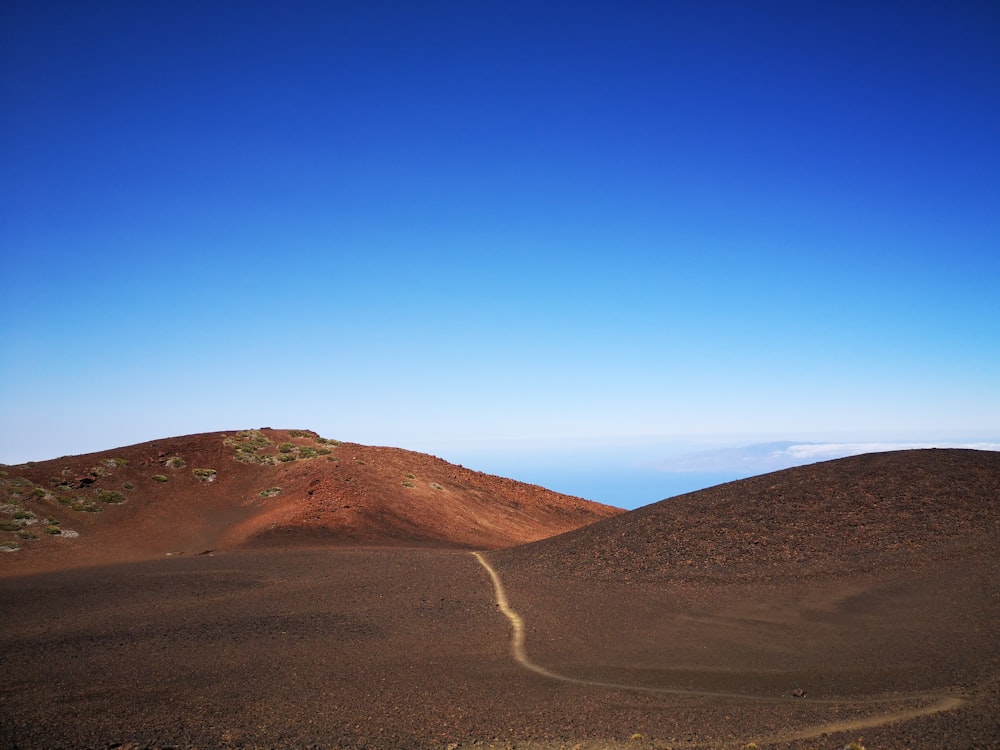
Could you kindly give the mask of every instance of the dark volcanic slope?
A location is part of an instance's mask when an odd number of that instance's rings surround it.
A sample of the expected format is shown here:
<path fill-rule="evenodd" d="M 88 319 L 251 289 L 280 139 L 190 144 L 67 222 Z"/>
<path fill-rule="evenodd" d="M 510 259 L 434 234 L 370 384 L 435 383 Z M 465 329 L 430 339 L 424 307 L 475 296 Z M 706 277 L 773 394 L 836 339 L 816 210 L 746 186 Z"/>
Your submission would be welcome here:
<path fill-rule="evenodd" d="M 950 560 L 996 559 L 1000 545 L 1000 452 L 936 449 L 867 454 L 775 472 L 668 499 L 627 514 L 503 554 L 501 558 L 541 564 L 550 569 L 584 577 L 645 580 L 680 578 L 759 581 L 801 579 L 825 575 L 846 576 L 932 565 Z"/>
<path fill-rule="evenodd" d="M 393 545 L 496 548 L 551 536 L 624 511 L 519 482 L 466 469 L 422 453 L 327 440 L 308 430 L 263 430 L 223 432 L 164 439 L 98 453 L 0 468 L 0 545 L 9 552 L 0 555 L 0 575 L 250 546 L 301 545 Z"/>

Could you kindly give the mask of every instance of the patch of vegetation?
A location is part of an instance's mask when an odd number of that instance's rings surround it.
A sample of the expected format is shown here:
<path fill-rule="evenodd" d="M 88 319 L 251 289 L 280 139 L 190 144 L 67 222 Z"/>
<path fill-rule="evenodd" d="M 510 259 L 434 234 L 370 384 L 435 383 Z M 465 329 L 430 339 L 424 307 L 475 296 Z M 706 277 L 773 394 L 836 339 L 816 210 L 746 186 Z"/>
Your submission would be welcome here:
<path fill-rule="evenodd" d="M 103 508 L 95 499 L 77 495 L 71 495 L 58 498 L 58 502 L 63 505 L 68 507 L 72 510 L 79 512 L 102 512 Z"/>
<path fill-rule="evenodd" d="M 259 493 L 259 497 L 268 498 L 274 497 L 280 494 L 283 488 L 277 487 L 273 487 L 264 490 Z"/>
<path fill-rule="evenodd" d="M 126 482 L 122 485 L 124 489 L 130 491 L 135 489 L 135 485 L 131 482 Z"/>
<path fill-rule="evenodd" d="M 407 479 L 411 479 L 411 480 L 416 478 L 414 474 L 412 473 L 407 473 L 406 476 Z"/>
<path fill-rule="evenodd" d="M 16 542 L 11 541 L 8 541 L 0 543 L 0 551 L 9 552 L 17 552 L 20 548 L 20 544 Z"/>
<path fill-rule="evenodd" d="M 322 437 L 317 437 L 316 442 L 321 444 L 328 445 L 339 446 L 342 444 L 341 441 L 334 439 L 330 439 Z"/>
<path fill-rule="evenodd" d="M 59 525 L 60 521 L 57 519 L 53 517 L 50 516 L 46 518 L 46 522 L 50 525 Z"/>
<path fill-rule="evenodd" d="M 332 453 L 331 449 L 324 447 L 319 447 L 321 448 L 314 449 L 317 455 L 328 455 Z"/>
<path fill-rule="evenodd" d="M 33 519 L 36 517 L 34 513 L 30 511 L 22 510 L 13 512 L 13 520 L 28 520 Z"/>
<path fill-rule="evenodd" d="M 51 525 L 46 527 L 44 531 L 45 533 L 53 536 L 62 534 L 62 531 L 60 527 L 55 525 Z"/>
<path fill-rule="evenodd" d="M 308 430 L 302 430 L 294 429 L 288 431 L 289 437 L 294 438 L 302 438 L 306 437 L 313 438 L 318 438 L 318 436 L 315 432 Z"/>
<path fill-rule="evenodd" d="M 215 481 L 217 473 L 216 470 L 207 468 L 196 468 L 191 471 L 195 477 L 201 481 L 207 483 Z"/>
<path fill-rule="evenodd" d="M 433 482 L 429 484 L 431 488 L 437 490 L 445 490 L 444 486 L 438 483 L 434 482 Z"/>
<path fill-rule="evenodd" d="M 152 475 L 152 481 L 159 482 L 163 483 L 168 481 L 168 477 L 162 474 Z"/>
<path fill-rule="evenodd" d="M 119 492 L 111 490 L 103 490 L 98 493 L 98 500 L 107 504 L 120 504 L 125 502 L 125 497 Z"/>
<path fill-rule="evenodd" d="M 107 459 L 103 462 L 106 467 L 113 469 L 117 468 L 121 468 L 128 465 L 128 461 L 125 459 L 117 457 L 114 457 Z"/>
<path fill-rule="evenodd" d="M 281 453 L 276 457 L 278 461 L 283 462 L 290 462 L 296 460 L 296 456 L 290 453 Z"/>
<path fill-rule="evenodd" d="M 415 482 L 407 480 L 406 480 L 402 482 L 403 487 L 411 488 L 415 487 Z"/>
<path fill-rule="evenodd" d="M 44 488 L 40 487 L 36 487 L 29 493 L 31 497 L 40 498 L 45 497 L 48 493 Z"/>
<path fill-rule="evenodd" d="M 170 457 L 166 459 L 165 464 L 169 468 L 174 469 L 178 469 L 186 467 L 186 460 L 180 456 L 175 455 Z"/>
<path fill-rule="evenodd" d="M 295 451 L 296 447 L 293 443 L 289 442 L 282 442 L 276 447 L 280 453 L 289 453 Z"/>
<path fill-rule="evenodd" d="M 261 450 L 272 445 L 272 441 L 259 430 L 246 430 L 227 436 L 224 440 L 224 444 L 235 449 L 234 459 L 244 463 L 254 463 L 269 464 L 273 463 L 271 456 L 260 454 Z"/>
<path fill-rule="evenodd" d="M 23 530 L 16 533 L 16 535 L 19 539 L 26 540 L 36 540 L 39 538 L 34 533 L 27 531 Z"/>
<path fill-rule="evenodd" d="M 309 459 L 314 458 L 319 454 L 316 448 L 308 446 L 303 446 L 298 448 L 298 457 L 304 459 Z"/>
<path fill-rule="evenodd" d="M 0 531 L 14 532 L 18 531 L 22 528 L 22 524 L 18 522 L 14 521 L 2 521 L 0 524 Z"/>

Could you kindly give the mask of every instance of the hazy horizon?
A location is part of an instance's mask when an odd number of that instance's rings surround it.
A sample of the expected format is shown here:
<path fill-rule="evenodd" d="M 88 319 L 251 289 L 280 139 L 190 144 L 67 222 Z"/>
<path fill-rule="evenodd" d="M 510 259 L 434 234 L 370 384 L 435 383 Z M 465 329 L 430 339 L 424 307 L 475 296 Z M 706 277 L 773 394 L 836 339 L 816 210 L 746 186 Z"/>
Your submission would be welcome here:
<path fill-rule="evenodd" d="M 495 444 L 483 465 L 503 465 L 505 443 L 661 440 L 711 449 L 770 441 L 991 440 L 1000 432 L 1000 222 L 1000 11 L 980 3 L 804 5 L 800 3 L 504 3 L 128 2 L 39 0 L 0 7 L 0 236 L 6 284 L 0 324 L 0 461 L 37 460 L 183 434 L 266 425 L 303 427 L 346 440 L 432 452 Z"/>

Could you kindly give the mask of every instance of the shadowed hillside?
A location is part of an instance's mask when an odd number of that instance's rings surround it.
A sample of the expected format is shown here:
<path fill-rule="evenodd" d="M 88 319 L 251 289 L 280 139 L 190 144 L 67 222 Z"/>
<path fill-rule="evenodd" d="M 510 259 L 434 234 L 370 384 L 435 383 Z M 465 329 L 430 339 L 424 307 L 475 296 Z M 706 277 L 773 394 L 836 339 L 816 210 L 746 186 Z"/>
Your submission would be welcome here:
<path fill-rule="evenodd" d="M 0 486 L 0 542 L 9 553 L 0 556 L 0 573 L 63 567 L 260 545 L 391 545 L 498 548 L 557 534 L 623 511 L 533 486 L 457 466 L 428 455 L 393 448 L 371 447 L 325 439 L 310 431 L 266 429 L 237 432 L 220 432 L 159 440 L 103 452 L 2 468 Z"/>
<path fill-rule="evenodd" d="M 933 449 L 867 454 L 793 468 L 733 482 L 661 501 L 621 516 L 500 555 L 580 577 L 646 580 L 680 579 L 759 582 L 882 573 L 981 557 L 994 560 L 1000 547 L 1000 452 L 948 449 Z"/>

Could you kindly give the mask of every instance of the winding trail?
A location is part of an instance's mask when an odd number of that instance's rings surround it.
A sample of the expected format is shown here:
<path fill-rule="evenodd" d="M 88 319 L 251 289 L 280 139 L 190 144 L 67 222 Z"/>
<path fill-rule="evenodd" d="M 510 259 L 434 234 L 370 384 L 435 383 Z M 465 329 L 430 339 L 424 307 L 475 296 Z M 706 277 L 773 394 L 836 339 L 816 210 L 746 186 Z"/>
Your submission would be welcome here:
<path fill-rule="evenodd" d="M 579 685 L 634 692 L 772 703 L 821 704 L 842 706 L 883 704 L 904 701 L 934 701 L 928 705 L 899 711 L 878 713 L 867 717 L 829 722 L 803 727 L 797 730 L 774 734 L 755 739 L 756 743 L 772 743 L 814 738 L 825 734 L 870 728 L 953 710 L 967 702 L 959 696 L 926 693 L 843 700 L 834 699 L 782 698 L 740 693 L 677 688 L 630 685 L 578 678 L 554 672 L 532 661 L 528 655 L 526 647 L 526 630 L 524 620 L 510 605 L 505 588 L 498 574 L 482 553 L 474 551 L 473 555 L 488 574 L 493 585 L 496 604 L 512 625 L 510 652 L 513 659 L 524 668 L 546 678 Z"/>

